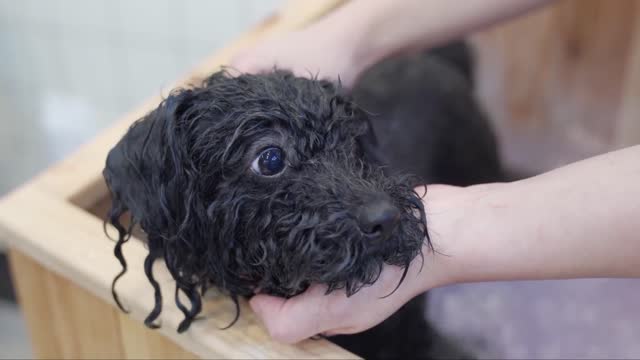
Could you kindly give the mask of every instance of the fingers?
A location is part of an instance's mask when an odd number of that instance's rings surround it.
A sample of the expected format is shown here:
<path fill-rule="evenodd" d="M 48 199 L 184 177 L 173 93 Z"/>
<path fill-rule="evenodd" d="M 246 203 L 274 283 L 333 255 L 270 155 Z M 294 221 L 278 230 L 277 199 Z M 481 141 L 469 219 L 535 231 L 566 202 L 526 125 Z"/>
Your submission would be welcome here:
<path fill-rule="evenodd" d="M 319 334 L 330 336 L 341 334 L 350 334 L 364 331 L 376 325 L 388 317 L 420 291 L 415 289 L 421 281 L 406 281 L 405 286 L 397 290 L 393 296 L 382 298 L 397 286 L 399 279 L 404 273 L 403 269 L 387 265 L 375 284 L 362 288 L 358 293 L 348 297 L 344 291 L 336 291 L 326 294 L 327 286 L 318 284 L 312 286 L 305 292 L 289 299 L 285 299 L 261 294 L 255 295 L 250 301 L 250 305 L 261 320 L 272 338 L 279 342 L 292 344 Z M 415 275 L 419 265 L 414 265 L 412 274 Z"/>
<path fill-rule="evenodd" d="M 267 329 L 271 337 L 275 340 L 280 342 L 292 344 L 311 337 L 327 330 L 325 327 L 333 319 L 327 319 L 326 314 L 328 296 L 324 296 L 324 286 L 314 286 L 301 295 L 287 299 L 261 294 L 255 296 L 250 300 L 250 304 Z"/>

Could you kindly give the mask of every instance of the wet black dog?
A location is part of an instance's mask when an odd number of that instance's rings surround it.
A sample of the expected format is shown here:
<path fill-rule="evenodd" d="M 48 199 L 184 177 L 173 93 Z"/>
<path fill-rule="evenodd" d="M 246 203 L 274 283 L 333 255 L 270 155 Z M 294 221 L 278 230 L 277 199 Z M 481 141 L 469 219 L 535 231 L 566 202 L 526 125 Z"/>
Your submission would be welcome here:
<path fill-rule="evenodd" d="M 146 233 L 149 252 L 144 269 L 156 292 L 156 305 L 145 323 L 151 327 L 160 312 L 162 299 L 151 269 L 155 260 L 163 259 L 176 282 L 176 300 L 185 317 L 178 330 L 185 331 L 201 309 L 201 294 L 210 286 L 217 286 L 236 300 L 238 296 L 250 296 L 256 291 L 290 297 L 303 291 L 312 283 L 325 283 L 330 291 L 344 288 L 349 295 L 376 281 L 384 264 L 405 268 L 419 255 L 424 244 L 429 245 L 428 224 L 421 198 L 413 189 L 417 184 L 434 182 L 461 185 L 499 180 L 500 172 L 494 136 L 489 125 L 473 99 L 468 50 L 462 43 L 434 51 L 388 60 L 368 71 L 350 93 L 332 82 L 296 77 L 286 71 L 233 77 L 224 72 L 215 73 L 200 86 L 174 91 L 158 108 L 134 124 L 109 155 L 104 175 L 114 200 L 108 221 L 120 231 L 115 253 L 123 266 L 122 276 L 127 266 L 121 250 L 136 224 Z M 437 336 L 424 319 L 424 298 L 416 298 L 380 326 L 359 335 L 335 337 L 335 341 L 360 355 L 367 357 L 428 357 L 448 355 L 438 349 Z M 120 217 L 129 211 L 133 224 L 125 229 Z M 184 292 L 191 304 L 181 303 L 177 292 Z"/>

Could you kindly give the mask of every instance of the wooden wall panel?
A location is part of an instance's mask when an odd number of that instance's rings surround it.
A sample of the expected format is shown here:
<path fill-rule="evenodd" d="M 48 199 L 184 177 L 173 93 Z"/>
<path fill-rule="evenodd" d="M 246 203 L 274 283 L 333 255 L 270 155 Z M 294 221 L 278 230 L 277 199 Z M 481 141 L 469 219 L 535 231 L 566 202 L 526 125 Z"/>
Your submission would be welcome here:
<path fill-rule="evenodd" d="M 119 332 L 113 329 L 117 329 L 118 321 L 117 314 L 114 309 L 99 299 L 65 279 L 43 268 L 41 274 L 44 279 L 46 288 L 45 295 L 39 299 L 31 299 L 21 295 L 21 300 L 28 301 L 44 302 L 48 307 L 52 315 L 52 319 L 55 329 L 50 335 L 50 341 L 55 341 L 61 350 L 62 358 L 81 358 L 112 359 L 125 357 Z M 32 261 L 31 265 L 37 265 Z"/>
<path fill-rule="evenodd" d="M 148 329 L 140 322 L 135 320 L 68 280 L 48 270 L 30 258 L 13 249 L 10 254 L 13 273 L 21 280 L 16 284 L 21 307 L 29 327 L 35 357 L 48 359 L 116 359 L 120 358 L 135 359 L 191 359 L 197 356 L 175 344 L 158 332 Z"/>
<path fill-rule="evenodd" d="M 133 319 L 126 314 L 120 313 L 118 316 L 120 323 L 120 331 L 122 338 L 123 350 L 128 359 L 193 359 L 197 356 L 182 348 L 163 336 L 159 333 L 147 328 L 141 323 Z"/>
<path fill-rule="evenodd" d="M 82 289 L 63 278 L 52 273 L 31 259 L 16 251 L 11 251 L 10 256 L 12 267 L 12 272 L 21 281 L 16 281 L 18 297 L 31 334 L 34 354 L 38 358 L 121 358 L 125 357 L 119 332 L 115 331 L 119 325 L 117 316 L 113 308 Z"/>
<path fill-rule="evenodd" d="M 478 56 L 477 80 L 479 96 L 496 123 L 502 136 L 505 159 L 509 164 L 537 172 L 612 149 L 617 141 L 617 121 L 620 117 L 621 106 L 628 94 L 626 80 L 631 69 L 639 67 L 640 55 L 629 62 L 634 49 L 634 31 L 639 18 L 640 3 L 634 0 L 564 0 L 521 18 L 497 26 L 474 35 L 473 40 Z"/>

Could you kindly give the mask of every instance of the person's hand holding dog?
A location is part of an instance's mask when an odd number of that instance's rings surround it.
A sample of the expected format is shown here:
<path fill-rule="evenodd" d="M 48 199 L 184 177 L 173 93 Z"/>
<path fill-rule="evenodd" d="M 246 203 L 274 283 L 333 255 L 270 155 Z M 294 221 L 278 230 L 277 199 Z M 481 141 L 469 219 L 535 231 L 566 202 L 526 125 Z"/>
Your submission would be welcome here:
<path fill-rule="evenodd" d="M 397 290 L 393 293 L 402 275 L 402 271 L 399 267 L 388 266 L 384 269 L 378 281 L 371 286 L 365 287 L 350 297 L 346 297 L 344 291 L 334 291 L 326 295 L 326 285 L 313 285 L 301 295 L 288 299 L 264 295 L 255 295 L 250 302 L 253 309 L 263 321 L 272 338 L 285 343 L 295 343 L 318 334 L 328 335 L 349 334 L 360 332 L 373 327 L 387 318 L 413 297 L 419 294 L 424 286 L 418 279 L 419 262 L 414 262 L 410 268 L 407 277 Z"/>
<path fill-rule="evenodd" d="M 411 299 L 431 288 L 453 282 L 453 271 L 447 271 L 448 264 L 455 264 L 446 256 L 435 256 L 426 245 L 423 249 L 424 263 L 419 255 L 412 263 L 403 282 L 398 286 L 404 270 L 394 266 L 386 266 L 378 280 L 372 285 L 364 288 L 348 298 L 344 291 L 334 291 L 326 295 L 324 285 L 314 285 L 300 295 L 287 299 L 261 294 L 255 295 L 250 301 L 250 305 L 265 325 L 271 336 L 280 342 L 295 343 L 318 334 L 329 336 L 333 335 L 358 333 L 379 324 Z M 461 188 L 442 185 L 429 186 L 428 202 L 442 212 L 445 216 L 431 215 L 440 219 L 429 226 L 436 251 L 443 251 L 447 253 L 456 252 L 452 243 L 446 246 L 437 240 L 448 237 L 457 225 L 460 206 L 457 201 L 465 201 Z M 424 189 L 420 189 L 418 193 L 423 193 Z"/>
<path fill-rule="evenodd" d="M 491 184 L 460 188 L 437 185 L 429 186 L 424 202 L 427 213 L 428 230 L 436 252 L 424 249 L 424 264 L 419 256 L 414 260 L 403 283 L 391 296 L 386 297 L 396 286 L 402 275 L 401 268 L 386 266 L 377 282 L 348 298 L 343 290 L 327 294 L 321 285 L 313 285 L 303 294 L 287 299 L 260 294 L 251 299 L 250 304 L 273 337 L 281 342 L 294 343 L 318 334 L 330 335 L 356 333 L 379 324 L 413 297 L 434 287 L 461 282 L 596 277 L 640 277 L 640 162 L 640 145 L 590 159 L 526 180 L 505 184 Z M 241 72 L 259 72 L 276 67 L 292 70 L 301 76 L 316 75 L 322 78 L 340 78 L 345 86 L 350 87 L 367 67 L 394 53 L 437 45 L 463 35 L 468 32 L 527 11 L 551 0 L 472 0 L 463 2 L 410 0 L 353 0 L 309 28 L 291 34 L 274 37 L 240 54 L 230 65 Z"/>

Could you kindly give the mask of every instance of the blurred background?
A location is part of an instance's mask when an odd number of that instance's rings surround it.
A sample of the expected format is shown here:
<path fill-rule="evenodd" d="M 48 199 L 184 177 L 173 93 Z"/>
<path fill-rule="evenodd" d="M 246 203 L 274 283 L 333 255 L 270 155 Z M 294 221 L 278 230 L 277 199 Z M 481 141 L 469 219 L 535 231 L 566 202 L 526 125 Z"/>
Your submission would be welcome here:
<path fill-rule="evenodd" d="M 97 134 L 123 114 L 182 75 L 208 55 L 276 10 L 283 0 L 0 0 L 0 195 L 5 194 Z M 502 157 L 509 168 L 518 174 L 533 175 L 564 164 L 627 145 L 640 143 L 640 118 L 636 111 L 640 80 L 640 1 L 568 0 L 514 21 L 472 35 L 478 58 L 476 73 L 479 97 L 495 124 L 502 144 Z M 589 280 L 494 283 L 453 286 L 432 291 L 429 314 L 438 327 L 483 358 L 640 358 L 640 281 L 599 279 Z M 30 357 L 28 335 L 12 293 L 0 238 L 0 357 Z"/>

